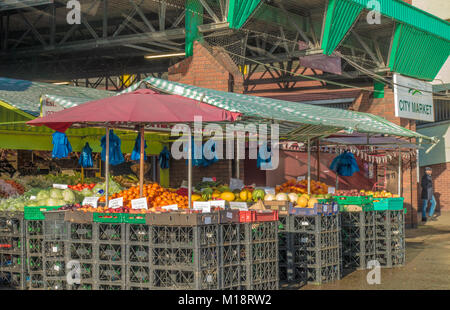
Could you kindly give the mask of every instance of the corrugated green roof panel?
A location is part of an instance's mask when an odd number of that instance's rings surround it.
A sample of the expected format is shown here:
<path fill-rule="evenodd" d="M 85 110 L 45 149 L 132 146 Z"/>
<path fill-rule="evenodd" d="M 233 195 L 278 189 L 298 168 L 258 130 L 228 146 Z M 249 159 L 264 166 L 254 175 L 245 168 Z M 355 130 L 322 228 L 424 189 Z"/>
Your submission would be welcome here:
<path fill-rule="evenodd" d="M 380 5 L 380 12 L 384 15 L 392 18 L 398 21 L 415 27 L 419 29 L 450 41 L 450 23 L 431 14 L 409 4 L 401 0 L 376 0 Z M 364 8 L 367 8 L 368 3 L 373 1 L 369 0 L 338 0 L 341 1 L 350 1 L 358 4 Z"/>
<path fill-rule="evenodd" d="M 148 83 L 151 87 L 161 91 L 194 99 L 231 111 L 239 112 L 244 115 L 244 119 L 258 123 L 264 120 L 269 121 L 276 121 L 287 129 L 279 134 L 290 138 L 295 134 L 304 137 L 308 135 L 314 137 L 342 130 L 352 130 L 365 133 L 379 133 L 405 137 L 418 138 L 429 140 L 434 140 L 392 123 L 380 117 L 365 113 L 323 107 L 312 105 L 274 99 L 220 91 L 209 89 L 148 77 L 125 90 L 121 93 L 134 91 L 143 83 Z"/>
<path fill-rule="evenodd" d="M 396 24 L 395 36 L 392 45 L 391 54 L 389 62 L 389 66 L 391 70 L 409 76 L 427 80 L 433 80 L 440 70 L 448 58 L 450 51 L 450 41 L 443 40 L 435 36 L 416 29 L 410 25 L 402 24 Z"/>
<path fill-rule="evenodd" d="M 331 55 L 336 48 L 342 41 L 357 18 L 362 11 L 362 7 L 352 2 L 343 0 L 329 0 L 328 5 L 324 29 L 323 31 L 322 48 L 325 54 Z"/>
<path fill-rule="evenodd" d="M 81 87 L 75 87 L 63 85 L 56 85 L 52 84 L 5 78 L 0 78 L 0 100 L 10 105 L 15 108 L 37 117 L 40 113 L 40 97 L 45 94 L 49 94 L 82 98 L 89 100 L 99 99 L 114 95 L 114 92 Z"/>

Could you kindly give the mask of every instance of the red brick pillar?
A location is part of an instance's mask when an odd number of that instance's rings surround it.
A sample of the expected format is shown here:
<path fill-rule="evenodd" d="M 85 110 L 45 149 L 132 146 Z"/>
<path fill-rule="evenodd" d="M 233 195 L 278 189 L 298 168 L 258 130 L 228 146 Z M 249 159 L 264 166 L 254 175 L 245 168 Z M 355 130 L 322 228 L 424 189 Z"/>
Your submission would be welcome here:
<path fill-rule="evenodd" d="M 169 68 L 168 73 L 168 79 L 171 81 L 228 92 L 243 93 L 243 76 L 236 65 L 226 52 L 217 47 L 210 47 L 204 43 L 195 42 L 193 49 L 193 56 L 185 59 Z M 215 177 L 219 180 L 228 183 L 234 172 L 234 167 L 231 166 L 230 160 L 220 160 L 207 168 L 197 167 L 193 167 L 193 183 L 195 184 L 201 181 L 203 177 Z M 187 168 L 185 160 L 172 160 L 170 169 L 170 186 L 177 187 L 181 184 L 182 180 L 187 180 Z M 244 161 L 240 160 L 240 178 L 244 179 Z"/>

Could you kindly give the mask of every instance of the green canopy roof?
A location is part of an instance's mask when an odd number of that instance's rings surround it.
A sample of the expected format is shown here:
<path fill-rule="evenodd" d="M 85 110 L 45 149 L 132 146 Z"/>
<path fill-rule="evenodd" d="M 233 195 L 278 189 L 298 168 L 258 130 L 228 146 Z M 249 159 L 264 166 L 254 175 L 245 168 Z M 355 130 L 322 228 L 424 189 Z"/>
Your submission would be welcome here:
<path fill-rule="evenodd" d="M 409 138 L 417 138 L 434 142 L 434 138 L 425 136 L 392 123 L 381 117 L 366 113 L 329 108 L 306 104 L 227 92 L 193 86 L 151 77 L 148 77 L 126 89 L 121 94 L 136 90 L 143 83 L 147 83 L 150 87 L 163 92 L 179 95 L 204 102 L 230 111 L 243 113 L 243 123 L 259 123 L 263 121 L 270 123 L 274 122 L 280 125 L 280 137 L 287 139 L 293 139 L 303 141 L 313 138 L 324 136 L 344 130 L 348 132 L 354 132 L 384 134 Z"/>
<path fill-rule="evenodd" d="M 40 97 L 45 94 L 49 94 L 71 98 L 62 105 L 65 107 L 70 107 L 83 102 L 99 99 L 115 95 L 115 92 L 82 87 L 75 87 L 64 85 L 59 85 L 6 78 L 0 78 L 0 100 L 16 109 L 24 112 L 33 116 L 38 116 L 40 113 Z"/>

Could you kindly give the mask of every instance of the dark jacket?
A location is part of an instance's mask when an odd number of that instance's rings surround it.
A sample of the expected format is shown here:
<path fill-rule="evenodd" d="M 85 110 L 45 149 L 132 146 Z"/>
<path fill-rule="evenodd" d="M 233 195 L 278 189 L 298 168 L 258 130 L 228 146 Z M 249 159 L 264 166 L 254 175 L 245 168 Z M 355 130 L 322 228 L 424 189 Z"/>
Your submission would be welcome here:
<path fill-rule="evenodd" d="M 428 200 L 432 199 L 433 193 L 433 188 L 432 179 L 430 175 L 425 174 L 422 178 L 421 183 L 422 190 L 421 197 L 422 199 L 426 199 Z"/>

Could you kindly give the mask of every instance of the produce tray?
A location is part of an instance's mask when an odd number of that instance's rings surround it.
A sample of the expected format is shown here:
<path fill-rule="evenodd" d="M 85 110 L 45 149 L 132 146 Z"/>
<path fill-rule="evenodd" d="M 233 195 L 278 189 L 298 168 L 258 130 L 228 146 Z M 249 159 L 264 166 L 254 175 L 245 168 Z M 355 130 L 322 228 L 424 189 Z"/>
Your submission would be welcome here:
<path fill-rule="evenodd" d="M 69 222 L 83 224 L 89 224 L 93 222 L 93 213 L 89 212 L 78 211 L 68 210 L 49 210 L 51 211 L 46 211 L 44 214 L 46 219 L 51 220 L 62 220 L 66 222 Z"/>
<path fill-rule="evenodd" d="M 357 205 L 360 206 L 362 210 L 360 211 L 367 212 L 374 211 L 374 207 L 372 203 L 368 203 L 368 204 L 361 205 Z M 339 205 L 339 212 L 361 212 L 359 211 L 350 211 L 346 210 L 346 206 L 350 206 L 348 205 Z"/>
<path fill-rule="evenodd" d="M 228 210 L 224 210 L 218 211 L 219 217 L 219 222 L 220 224 L 229 223 L 239 223 L 240 216 L 240 212 L 239 210 L 235 210 L 227 209 Z"/>
<path fill-rule="evenodd" d="M 292 204 L 291 202 L 285 201 L 264 201 L 264 205 L 267 210 L 274 210 L 279 212 L 279 214 L 287 214 L 289 213 L 289 209 Z"/>
<path fill-rule="evenodd" d="M 259 222 L 278 221 L 278 211 L 274 210 L 249 210 L 247 211 L 240 211 L 239 214 L 239 223 Z"/>
<path fill-rule="evenodd" d="M 363 205 L 372 202 L 373 198 L 372 196 L 334 196 L 334 200 L 340 205 Z"/>
<path fill-rule="evenodd" d="M 45 216 L 43 212 L 48 211 L 56 210 L 62 206 L 40 206 L 36 207 L 32 206 L 25 206 L 24 209 L 24 216 L 25 220 L 44 220 Z"/>
<path fill-rule="evenodd" d="M 375 211 L 392 210 L 402 210 L 404 207 L 404 198 L 402 197 L 398 197 L 394 198 L 375 198 L 373 202 L 373 206 Z"/>
<path fill-rule="evenodd" d="M 335 214 L 339 212 L 339 205 L 335 202 L 329 202 L 327 203 L 316 203 L 313 208 L 299 208 L 291 207 L 289 211 L 290 214 L 295 215 L 331 215 Z"/>
<path fill-rule="evenodd" d="M 102 213 L 94 212 L 93 215 L 93 221 L 97 223 L 124 223 L 124 218 L 123 213 Z"/>
<path fill-rule="evenodd" d="M 135 224 L 145 224 L 146 222 L 146 214 L 135 214 L 123 213 L 123 214 L 124 223 Z"/>

